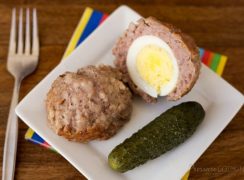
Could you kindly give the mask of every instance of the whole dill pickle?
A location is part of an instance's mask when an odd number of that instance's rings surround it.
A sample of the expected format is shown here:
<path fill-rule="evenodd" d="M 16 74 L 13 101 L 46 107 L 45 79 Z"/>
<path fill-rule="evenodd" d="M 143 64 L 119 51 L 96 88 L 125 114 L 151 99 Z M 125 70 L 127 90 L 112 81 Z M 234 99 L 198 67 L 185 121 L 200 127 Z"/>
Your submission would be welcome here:
<path fill-rule="evenodd" d="M 122 143 L 115 147 L 109 155 L 108 160 L 110 167 L 115 170 L 121 172 L 125 172 L 134 168 L 150 160 L 158 157 L 164 153 L 168 151 L 182 143 L 193 134 L 197 127 L 201 122 L 205 115 L 205 111 L 199 103 L 195 102 L 185 102 L 171 108 L 165 112 L 160 115 L 129 138 L 128 138 Z"/>

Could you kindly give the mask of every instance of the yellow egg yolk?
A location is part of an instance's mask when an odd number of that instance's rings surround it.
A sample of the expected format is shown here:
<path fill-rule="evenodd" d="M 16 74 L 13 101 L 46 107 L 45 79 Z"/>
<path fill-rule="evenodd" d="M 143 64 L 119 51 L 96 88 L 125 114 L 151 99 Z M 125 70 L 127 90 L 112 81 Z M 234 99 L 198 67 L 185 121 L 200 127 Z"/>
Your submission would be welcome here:
<path fill-rule="evenodd" d="M 162 48 L 158 46 L 154 45 L 146 45 L 141 49 L 137 55 L 136 62 L 136 66 L 139 73 L 142 79 L 156 90 L 159 95 L 161 88 L 163 88 L 172 78 L 174 69 L 173 68 L 173 64 L 171 58 L 170 58 L 168 53 Z"/>

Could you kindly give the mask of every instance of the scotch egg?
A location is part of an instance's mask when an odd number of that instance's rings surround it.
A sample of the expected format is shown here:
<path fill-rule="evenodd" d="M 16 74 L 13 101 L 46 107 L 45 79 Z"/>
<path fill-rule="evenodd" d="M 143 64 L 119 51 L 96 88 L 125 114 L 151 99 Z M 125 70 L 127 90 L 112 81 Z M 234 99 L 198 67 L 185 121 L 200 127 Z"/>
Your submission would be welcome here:
<path fill-rule="evenodd" d="M 179 99 L 189 92 L 195 84 L 199 76 L 201 66 L 201 62 L 199 54 L 199 50 L 193 39 L 188 35 L 184 33 L 173 25 L 168 23 L 161 22 L 153 17 L 139 19 L 136 23 L 131 23 L 127 29 L 116 43 L 113 49 L 113 54 L 116 58 L 115 65 L 128 79 L 128 84 L 131 90 L 137 95 L 141 96 L 143 100 L 149 103 L 155 103 L 159 96 L 167 96 L 167 100 L 172 100 L 174 101 Z"/>

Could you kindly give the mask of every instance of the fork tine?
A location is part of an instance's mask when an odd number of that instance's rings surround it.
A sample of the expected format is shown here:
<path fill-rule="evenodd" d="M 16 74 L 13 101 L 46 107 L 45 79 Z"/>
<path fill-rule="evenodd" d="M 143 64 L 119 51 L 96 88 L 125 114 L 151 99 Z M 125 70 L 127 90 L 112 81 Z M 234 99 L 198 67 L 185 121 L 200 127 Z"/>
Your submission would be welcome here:
<path fill-rule="evenodd" d="M 23 24 L 22 20 L 23 18 L 23 10 L 22 8 L 20 9 L 19 20 L 18 35 L 18 48 L 17 52 L 18 54 L 22 54 L 23 52 L 23 26 L 22 28 Z"/>
<path fill-rule="evenodd" d="M 25 41 L 25 53 L 26 55 L 30 54 L 30 19 L 29 15 L 30 17 L 29 12 L 29 8 L 27 8 L 26 13 L 26 26 Z"/>
<path fill-rule="evenodd" d="M 12 11 L 12 15 L 11 26 L 10 38 L 9 47 L 9 54 L 14 54 L 16 51 L 16 11 L 15 7 Z"/>
<path fill-rule="evenodd" d="M 37 14 L 36 9 L 33 9 L 33 32 L 32 41 L 33 39 L 32 43 L 33 41 L 32 46 L 33 46 L 32 49 L 32 54 L 38 56 L 39 54 L 39 44 L 38 31 L 37 16 Z"/>

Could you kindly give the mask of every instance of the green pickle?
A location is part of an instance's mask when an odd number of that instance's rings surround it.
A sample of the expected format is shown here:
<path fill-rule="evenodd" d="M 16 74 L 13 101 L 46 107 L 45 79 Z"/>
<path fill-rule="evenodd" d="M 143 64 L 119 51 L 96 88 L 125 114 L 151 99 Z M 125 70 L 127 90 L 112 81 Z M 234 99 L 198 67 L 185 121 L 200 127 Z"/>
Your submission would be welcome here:
<path fill-rule="evenodd" d="M 125 140 L 125 141 L 114 148 L 108 157 L 108 162 L 111 168 L 119 172 L 125 172 L 145 163 L 149 160 L 153 159 L 158 157 L 164 153 L 172 149 L 182 143 L 193 134 L 197 127 L 202 121 L 205 115 L 205 112 L 203 108 L 199 103 L 195 102 L 185 102 L 171 108 L 157 117 L 152 121 L 130 137 Z"/>

